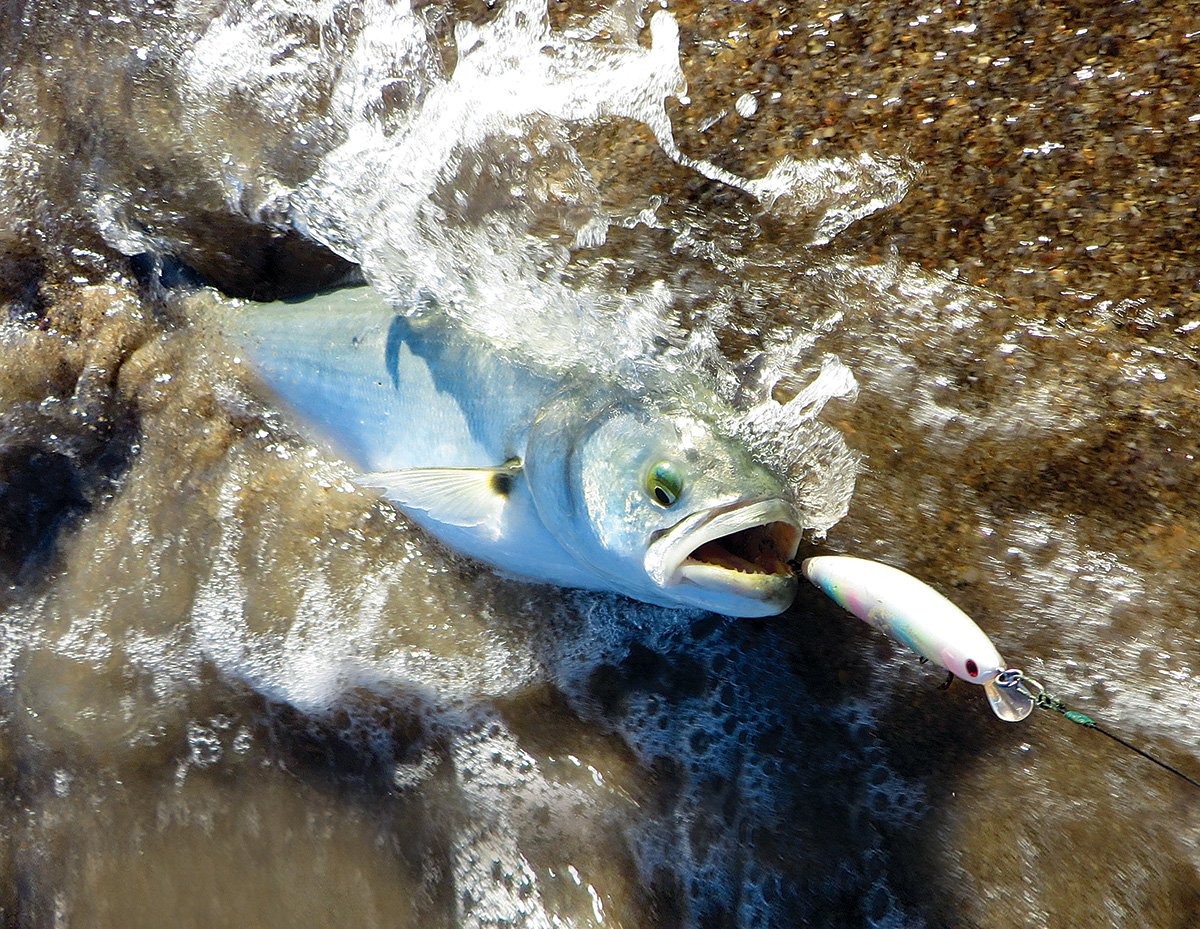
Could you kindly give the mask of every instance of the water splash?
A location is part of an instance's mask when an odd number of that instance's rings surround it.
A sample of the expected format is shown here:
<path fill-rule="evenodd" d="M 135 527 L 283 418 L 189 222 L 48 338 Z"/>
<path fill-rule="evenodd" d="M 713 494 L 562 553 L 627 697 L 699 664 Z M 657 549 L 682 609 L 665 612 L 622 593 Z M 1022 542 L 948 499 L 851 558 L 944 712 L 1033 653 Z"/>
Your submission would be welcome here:
<path fill-rule="evenodd" d="M 784 159 L 760 179 L 748 180 L 679 150 L 664 104 L 684 93 L 676 22 L 662 10 L 650 17 L 644 44 L 637 5 L 620 6 L 562 32 L 551 28 L 544 3 L 519 0 L 505 4 L 486 24 L 456 23 L 453 34 L 454 66 L 446 74 L 425 21 L 408 7 L 369 3 L 352 19 L 337 5 L 248 4 L 216 20 L 184 60 L 196 113 L 228 111 L 231 98 L 250 95 L 267 112 L 299 114 L 291 145 L 322 152 L 308 177 L 263 179 L 261 168 L 229 158 L 225 170 L 228 203 L 262 220 L 297 229 L 359 265 L 371 283 L 401 309 L 448 313 L 485 336 L 495 349 L 552 372 L 585 371 L 637 387 L 664 371 L 705 371 L 727 431 L 754 437 L 753 449 L 796 482 L 815 529 L 824 530 L 845 512 L 853 484 L 854 461 L 834 431 L 814 421 L 823 401 L 848 389 L 826 376 L 805 387 L 803 402 L 740 408 L 743 385 L 719 350 L 718 318 L 700 326 L 681 318 L 673 291 L 661 279 L 619 292 L 571 279 L 572 261 L 605 242 L 610 223 L 602 192 L 570 140 L 570 125 L 620 119 L 646 126 L 670 159 L 704 176 L 748 193 L 774 213 L 808 218 L 813 244 L 824 244 L 856 220 L 902 198 L 913 171 L 900 160 Z M 794 361 L 807 354 L 812 334 L 795 331 L 787 342 Z M 314 96 L 326 101 L 319 118 L 305 119 Z M 323 40 L 315 47 L 302 39 L 313 32 Z"/>

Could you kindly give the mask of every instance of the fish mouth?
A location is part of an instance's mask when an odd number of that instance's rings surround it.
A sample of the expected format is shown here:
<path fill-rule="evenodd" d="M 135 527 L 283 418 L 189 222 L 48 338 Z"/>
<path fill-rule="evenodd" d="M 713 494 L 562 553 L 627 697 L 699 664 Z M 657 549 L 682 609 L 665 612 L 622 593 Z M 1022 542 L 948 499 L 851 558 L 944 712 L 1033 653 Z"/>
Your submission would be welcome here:
<path fill-rule="evenodd" d="M 781 499 L 756 499 L 715 507 L 691 515 L 664 532 L 647 548 L 646 567 L 651 577 L 663 588 L 676 587 L 680 598 L 733 615 L 770 615 L 786 608 L 795 596 L 797 582 L 791 563 L 797 554 L 802 532 L 791 507 Z M 686 588 L 694 588 L 696 596 L 689 596 Z"/>

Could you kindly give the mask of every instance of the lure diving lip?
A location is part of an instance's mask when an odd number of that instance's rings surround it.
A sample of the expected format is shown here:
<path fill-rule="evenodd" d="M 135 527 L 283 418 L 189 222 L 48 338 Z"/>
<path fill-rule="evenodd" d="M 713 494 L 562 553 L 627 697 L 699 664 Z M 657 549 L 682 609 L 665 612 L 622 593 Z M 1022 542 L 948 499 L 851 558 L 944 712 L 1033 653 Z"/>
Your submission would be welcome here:
<path fill-rule="evenodd" d="M 959 607 L 925 583 L 896 568 L 877 562 L 850 556 L 832 555 L 807 558 L 801 564 L 803 575 L 841 607 L 968 683 L 982 685 L 995 714 L 1005 721 L 1018 721 L 1028 716 L 1035 704 L 1016 688 L 1003 686 L 996 681 L 1007 666 L 988 636 Z"/>

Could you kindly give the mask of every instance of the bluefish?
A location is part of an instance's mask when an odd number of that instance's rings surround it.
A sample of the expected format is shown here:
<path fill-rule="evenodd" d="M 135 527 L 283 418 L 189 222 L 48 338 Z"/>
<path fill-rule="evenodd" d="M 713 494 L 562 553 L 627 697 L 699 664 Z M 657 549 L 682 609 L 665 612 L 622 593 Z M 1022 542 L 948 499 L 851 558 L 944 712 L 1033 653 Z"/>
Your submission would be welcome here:
<path fill-rule="evenodd" d="M 798 586 L 792 567 L 804 525 L 784 479 L 760 463 L 714 416 L 699 411 L 695 378 L 681 391 L 679 378 L 632 388 L 592 374 L 551 374 L 498 352 L 484 340 L 441 312 L 400 313 L 369 287 L 321 294 L 296 303 L 247 304 L 224 327 L 277 398 L 360 472 L 360 483 L 377 489 L 415 522 L 455 550 L 516 576 L 567 587 L 616 592 L 656 605 L 703 608 L 734 616 L 774 615 L 790 606 Z"/>

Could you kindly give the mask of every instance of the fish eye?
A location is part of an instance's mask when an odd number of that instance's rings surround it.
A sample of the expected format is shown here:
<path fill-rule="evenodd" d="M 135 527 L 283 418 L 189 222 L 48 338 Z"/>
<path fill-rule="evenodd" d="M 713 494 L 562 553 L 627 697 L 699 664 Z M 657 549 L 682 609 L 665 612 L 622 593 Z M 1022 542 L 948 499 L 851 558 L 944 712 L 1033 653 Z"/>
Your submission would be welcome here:
<path fill-rule="evenodd" d="M 975 661 L 971 659 L 967 659 L 965 663 L 965 668 L 968 674 L 972 677 L 978 676 L 979 670 Z"/>
<path fill-rule="evenodd" d="M 674 505 L 681 495 L 683 490 L 683 478 L 679 469 L 672 462 L 662 461 L 651 467 L 646 476 L 645 490 L 652 500 L 660 506 L 666 508 Z"/>

